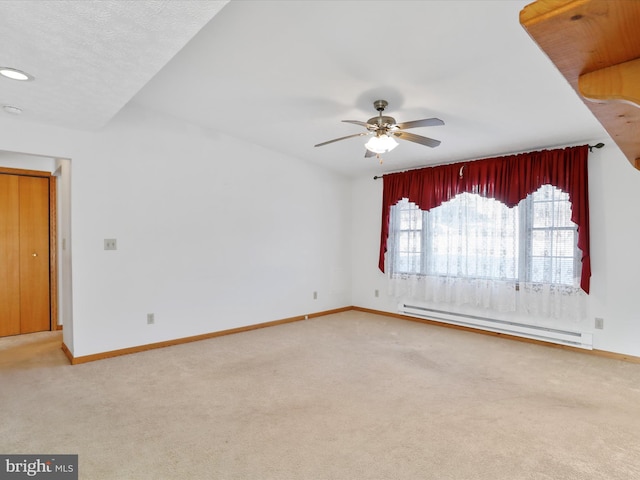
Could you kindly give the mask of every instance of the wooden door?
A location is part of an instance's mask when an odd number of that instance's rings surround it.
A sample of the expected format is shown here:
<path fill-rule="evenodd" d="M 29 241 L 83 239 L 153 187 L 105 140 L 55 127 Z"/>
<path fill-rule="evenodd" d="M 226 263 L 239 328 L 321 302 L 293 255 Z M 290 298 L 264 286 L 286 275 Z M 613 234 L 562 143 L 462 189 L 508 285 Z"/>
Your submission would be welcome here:
<path fill-rule="evenodd" d="M 42 331 L 51 329 L 49 230 L 49 178 L 0 174 L 0 335 L 9 335 Z"/>
<path fill-rule="evenodd" d="M 12 175 L 0 175 L 0 336 L 20 334 L 20 281 L 19 258 L 19 177 Z"/>
<path fill-rule="evenodd" d="M 21 176 L 19 180 L 20 202 L 20 293 L 21 333 L 30 333 L 50 329 L 49 246 L 49 178 L 42 178 Z"/>

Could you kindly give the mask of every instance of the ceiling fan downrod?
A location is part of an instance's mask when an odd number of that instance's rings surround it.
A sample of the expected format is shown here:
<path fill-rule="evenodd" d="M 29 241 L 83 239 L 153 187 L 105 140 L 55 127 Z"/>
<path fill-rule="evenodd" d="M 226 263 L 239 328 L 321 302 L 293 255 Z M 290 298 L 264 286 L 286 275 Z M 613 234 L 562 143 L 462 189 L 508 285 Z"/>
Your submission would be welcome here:
<path fill-rule="evenodd" d="M 377 100 L 375 101 L 374 102 L 374 108 L 379 112 L 378 125 L 380 127 L 382 127 L 382 113 L 388 105 L 388 102 L 385 100 Z"/>

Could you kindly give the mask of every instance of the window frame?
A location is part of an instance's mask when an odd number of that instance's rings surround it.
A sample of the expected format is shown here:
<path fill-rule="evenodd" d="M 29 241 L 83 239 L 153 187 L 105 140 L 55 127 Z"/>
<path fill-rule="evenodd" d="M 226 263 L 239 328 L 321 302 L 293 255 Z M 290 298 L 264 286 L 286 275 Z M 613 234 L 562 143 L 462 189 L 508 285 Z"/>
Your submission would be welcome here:
<path fill-rule="evenodd" d="M 534 256 L 532 252 L 533 248 L 531 231 L 548 231 L 552 233 L 559 231 L 568 231 L 572 232 L 573 242 L 573 278 L 571 286 L 575 286 L 579 279 L 581 263 L 581 252 L 577 245 L 578 239 L 577 224 L 570 222 L 573 225 L 561 226 L 555 226 L 555 214 L 552 216 L 554 223 L 553 227 L 538 227 L 534 226 L 534 209 L 536 203 L 551 203 L 553 206 L 564 199 L 557 198 L 558 192 L 562 195 L 567 196 L 565 200 L 568 210 L 568 218 L 571 219 L 571 202 L 569 201 L 568 194 L 561 189 L 549 184 L 545 184 L 532 194 L 527 196 L 518 206 L 522 205 L 526 210 L 526 214 L 521 216 L 521 228 L 522 238 L 526 240 L 520 245 L 524 252 L 522 258 L 529 263 Z M 570 286 L 566 283 L 558 283 L 542 281 L 534 281 L 531 276 L 533 269 L 522 263 L 520 266 L 519 278 L 523 278 L 525 282 L 533 284 L 540 284 Z M 551 199 L 536 200 L 533 195 L 545 187 L 551 187 L 553 194 Z M 552 259 L 559 258 L 568 258 L 557 255 L 553 255 L 553 246 L 552 251 L 548 257 Z"/>
<path fill-rule="evenodd" d="M 551 202 L 553 206 L 562 201 L 566 203 L 567 213 L 567 218 L 571 219 L 571 210 L 572 206 L 567 193 L 558 187 L 550 184 L 545 184 L 524 199 L 514 208 L 518 208 L 518 230 L 519 238 L 515 271 L 517 278 L 503 278 L 487 276 L 445 275 L 427 271 L 428 267 L 427 253 L 432 251 L 434 236 L 429 233 L 429 211 L 422 210 L 415 204 L 404 198 L 392 206 L 389 219 L 391 227 L 389 232 L 391 236 L 401 232 L 416 232 L 420 237 L 420 252 L 419 271 L 403 270 L 396 269 L 397 261 L 400 257 L 397 238 L 393 239 L 390 245 L 394 250 L 392 258 L 396 258 L 396 264 L 389 265 L 391 275 L 402 276 L 435 276 L 474 280 L 488 280 L 514 282 L 517 288 L 520 283 L 569 287 L 579 287 L 581 272 L 581 251 L 578 246 L 578 226 L 571 221 L 571 226 L 555 226 L 555 219 L 552 227 L 533 227 L 535 203 Z M 532 231 L 548 231 L 552 232 L 563 231 L 571 231 L 573 235 L 573 272 L 571 283 L 563 283 L 532 280 L 532 268 L 528 267 L 533 257 Z M 422 214 L 419 228 L 401 229 L 399 212 L 417 210 Z M 547 186 L 554 190 L 551 200 L 536 200 L 534 195 Z M 549 256 L 552 260 L 563 256 L 554 255 L 552 251 Z M 568 198 L 557 198 L 556 190 Z"/>

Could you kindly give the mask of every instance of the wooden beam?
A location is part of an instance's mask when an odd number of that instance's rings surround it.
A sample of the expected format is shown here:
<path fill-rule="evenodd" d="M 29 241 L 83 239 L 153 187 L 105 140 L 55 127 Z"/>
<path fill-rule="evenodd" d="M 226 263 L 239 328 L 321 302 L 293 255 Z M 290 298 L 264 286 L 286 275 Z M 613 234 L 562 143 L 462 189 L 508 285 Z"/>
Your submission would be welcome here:
<path fill-rule="evenodd" d="M 633 166 L 640 170 L 640 110 L 636 102 L 619 98 L 587 98 L 581 95 L 579 84 L 580 77 L 614 67 L 611 73 L 594 73 L 594 78 L 586 83 L 607 83 L 607 88 L 600 86 L 594 94 L 604 89 L 606 94 L 611 95 L 611 90 L 621 90 L 617 86 L 621 86 L 624 94 L 636 98 L 637 87 L 629 87 L 629 83 L 637 82 L 635 61 L 640 59 L 640 1 L 630 0 L 538 0 L 524 8 L 520 13 L 520 23 L 555 65 L 623 152 Z M 599 76 L 608 76 L 608 80 L 596 80 Z M 631 66 L 616 67 L 631 61 Z"/>
<path fill-rule="evenodd" d="M 578 84 L 581 95 L 588 100 L 602 103 L 619 101 L 626 102 L 640 108 L 640 58 L 584 74 L 580 76 Z"/>

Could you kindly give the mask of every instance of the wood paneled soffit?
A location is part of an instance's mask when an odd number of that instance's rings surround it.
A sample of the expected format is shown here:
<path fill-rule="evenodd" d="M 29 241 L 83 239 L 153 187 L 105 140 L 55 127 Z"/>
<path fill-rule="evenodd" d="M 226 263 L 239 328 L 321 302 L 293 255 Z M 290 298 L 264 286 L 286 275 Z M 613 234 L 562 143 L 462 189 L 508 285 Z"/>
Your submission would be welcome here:
<path fill-rule="evenodd" d="M 634 167 L 640 170 L 640 0 L 538 0 L 524 8 L 520 13 L 520 23 L 573 87 L 620 148 Z"/>

